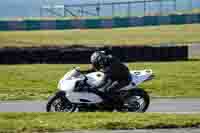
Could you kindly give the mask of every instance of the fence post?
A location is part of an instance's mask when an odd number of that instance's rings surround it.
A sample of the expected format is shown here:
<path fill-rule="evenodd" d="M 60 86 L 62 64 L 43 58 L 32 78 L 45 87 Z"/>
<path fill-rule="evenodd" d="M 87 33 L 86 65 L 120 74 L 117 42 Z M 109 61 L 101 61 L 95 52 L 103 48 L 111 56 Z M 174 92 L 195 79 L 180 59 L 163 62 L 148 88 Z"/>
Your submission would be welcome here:
<path fill-rule="evenodd" d="M 193 6 L 192 4 L 192 0 L 189 0 L 189 4 L 190 8 L 189 6 L 190 9 L 188 10 L 192 10 Z"/>
<path fill-rule="evenodd" d="M 84 8 L 85 7 L 81 6 L 81 15 L 83 18 L 84 14 Z"/>
<path fill-rule="evenodd" d="M 40 9 L 40 17 L 43 17 L 42 10 L 42 6 Z"/>
<path fill-rule="evenodd" d="M 68 16 L 67 15 L 66 12 L 65 8 L 66 10 L 66 5 L 64 5 L 64 17 Z"/>
<path fill-rule="evenodd" d="M 128 17 L 132 16 L 131 15 L 131 4 L 129 0 L 128 5 Z"/>
<path fill-rule="evenodd" d="M 111 4 L 112 8 L 112 17 L 116 16 L 115 15 L 115 8 L 114 3 Z"/>
<path fill-rule="evenodd" d="M 159 6 L 160 10 L 160 15 L 162 15 L 162 0 L 160 0 L 160 8 Z"/>
<path fill-rule="evenodd" d="M 176 12 L 177 8 L 176 10 L 177 7 L 176 4 L 177 2 L 178 1 L 174 0 L 174 9 Z"/>
<path fill-rule="evenodd" d="M 144 0 L 144 16 L 146 16 L 146 0 Z"/>
<path fill-rule="evenodd" d="M 97 16 L 100 16 L 100 4 L 99 2 L 96 8 L 97 14 Z"/>

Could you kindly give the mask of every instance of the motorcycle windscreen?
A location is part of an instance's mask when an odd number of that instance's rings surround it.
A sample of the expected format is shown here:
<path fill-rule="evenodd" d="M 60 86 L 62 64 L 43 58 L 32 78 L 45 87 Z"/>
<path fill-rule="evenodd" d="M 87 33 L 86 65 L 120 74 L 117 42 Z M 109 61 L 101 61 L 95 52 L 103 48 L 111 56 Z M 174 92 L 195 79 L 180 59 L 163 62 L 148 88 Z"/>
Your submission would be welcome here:
<path fill-rule="evenodd" d="M 77 77 L 81 75 L 81 73 L 77 71 L 74 69 L 66 73 L 62 79 L 68 80 L 74 78 L 72 77 Z"/>

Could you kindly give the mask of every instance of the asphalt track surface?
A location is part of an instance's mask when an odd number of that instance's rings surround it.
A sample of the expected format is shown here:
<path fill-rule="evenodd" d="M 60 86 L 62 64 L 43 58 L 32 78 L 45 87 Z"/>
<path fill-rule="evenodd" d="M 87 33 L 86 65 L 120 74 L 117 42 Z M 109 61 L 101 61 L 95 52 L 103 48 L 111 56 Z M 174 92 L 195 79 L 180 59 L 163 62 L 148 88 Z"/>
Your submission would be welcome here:
<path fill-rule="evenodd" d="M 163 99 L 159 99 L 155 98 L 157 99 L 151 99 L 151 103 L 147 112 L 152 112 L 169 113 L 200 113 L 200 99 Z M 45 112 L 46 101 L 0 101 L 0 112 Z"/>

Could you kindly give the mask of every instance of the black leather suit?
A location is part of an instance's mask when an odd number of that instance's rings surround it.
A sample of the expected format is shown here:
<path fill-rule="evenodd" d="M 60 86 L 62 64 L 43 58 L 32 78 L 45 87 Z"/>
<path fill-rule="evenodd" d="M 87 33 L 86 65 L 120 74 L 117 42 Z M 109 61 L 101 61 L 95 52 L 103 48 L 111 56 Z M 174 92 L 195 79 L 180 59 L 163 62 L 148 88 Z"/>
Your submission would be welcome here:
<path fill-rule="evenodd" d="M 88 70 L 84 71 L 81 72 L 86 73 L 88 73 L 96 71 L 100 71 L 104 73 L 106 78 L 104 79 L 106 80 L 110 79 L 112 84 L 108 87 L 103 90 L 105 90 L 104 92 L 109 94 L 112 95 L 118 90 L 127 85 L 130 83 L 130 75 L 128 67 L 120 62 L 117 58 L 111 56 L 110 58 L 109 56 L 110 63 L 107 67 L 103 68 L 94 68 L 94 67 Z"/>

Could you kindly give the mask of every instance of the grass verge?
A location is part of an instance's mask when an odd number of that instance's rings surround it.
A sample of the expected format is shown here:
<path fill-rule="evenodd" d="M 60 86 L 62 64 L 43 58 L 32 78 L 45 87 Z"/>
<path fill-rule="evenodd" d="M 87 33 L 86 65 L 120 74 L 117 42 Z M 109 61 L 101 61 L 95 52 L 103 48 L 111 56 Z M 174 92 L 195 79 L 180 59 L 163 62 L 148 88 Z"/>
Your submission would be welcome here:
<path fill-rule="evenodd" d="M 56 131 L 83 130 L 106 129 L 141 129 L 146 128 L 150 129 L 155 128 L 172 128 L 195 127 L 199 127 L 200 123 L 200 114 L 167 114 L 147 113 L 143 114 L 135 113 L 71 113 L 73 114 L 67 113 L 0 113 L 0 131 L 6 132 L 10 131 L 15 132 L 33 132 Z"/>
<path fill-rule="evenodd" d="M 71 69 L 75 66 L 79 66 L 83 69 L 87 69 L 88 65 L 75 65 L 71 64 L 67 65 L 61 64 L 57 65 L 41 64 L 34 65 L 0 65 L 0 100 L 27 100 L 46 99 L 56 91 L 58 81 L 67 71 Z M 145 83 L 140 86 L 150 93 L 151 95 L 156 96 L 160 96 L 193 97 L 200 97 L 200 72 L 199 74 L 200 68 L 200 61 L 182 61 L 178 62 L 156 62 L 150 63 L 152 62 L 138 63 L 130 63 L 129 66 L 130 69 L 147 69 L 151 68 L 156 76 L 154 80 Z"/>
<path fill-rule="evenodd" d="M 88 30 L 84 29 L 80 30 L 81 29 L 75 30 L 58 30 L 36 31 L 4 31 L 0 32 L 0 47 L 28 47 L 51 46 L 67 46 L 76 45 L 93 46 L 102 45 L 100 46 L 107 45 L 142 45 L 165 44 L 189 43 L 200 42 L 200 24 L 190 24 L 186 25 L 176 25 L 156 26 L 142 27 L 128 28 L 106 29 L 92 29 Z"/>

